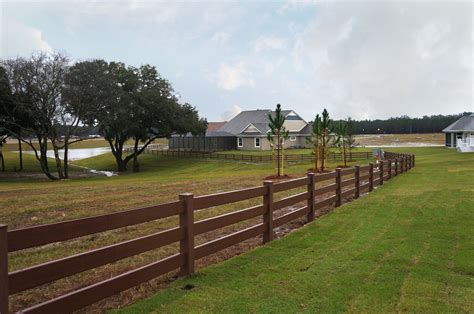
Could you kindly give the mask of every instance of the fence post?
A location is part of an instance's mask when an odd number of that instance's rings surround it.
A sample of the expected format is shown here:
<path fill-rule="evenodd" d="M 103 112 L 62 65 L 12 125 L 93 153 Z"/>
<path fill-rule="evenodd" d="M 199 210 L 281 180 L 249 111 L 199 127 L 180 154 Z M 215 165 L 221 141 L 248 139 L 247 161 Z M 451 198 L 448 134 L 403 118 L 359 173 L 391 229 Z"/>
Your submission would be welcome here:
<path fill-rule="evenodd" d="M 9 309 L 8 298 L 8 254 L 7 231 L 7 225 L 0 225 L 0 313 L 8 313 Z"/>
<path fill-rule="evenodd" d="M 357 165 L 355 167 L 355 194 L 354 198 L 356 199 L 359 198 L 360 194 L 360 167 L 361 166 Z"/>
<path fill-rule="evenodd" d="M 341 183 L 342 180 L 341 175 L 341 168 L 336 168 L 336 174 L 337 172 L 336 181 L 336 202 L 335 206 L 337 207 L 341 206 L 341 188 L 342 190 Z"/>
<path fill-rule="evenodd" d="M 185 264 L 181 268 L 180 275 L 190 275 L 194 273 L 194 198 L 193 194 L 189 193 L 184 193 L 179 195 L 179 198 L 182 204 L 182 213 L 180 213 L 179 218 L 180 228 L 185 230 L 185 234 L 184 238 L 180 242 L 180 253 L 185 255 Z"/>
<path fill-rule="evenodd" d="M 380 163 L 379 170 L 380 170 L 379 177 L 380 177 L 379 182 L 380 182 L 379 185 L 383 185 L 384 183 L 384 163 L 383 159 Z"/>
<path fill-rule="evenodd" d="M 404 172 L 408 171 L 408 160 L 405 154 L 404 159 L 404 165 L 405 169 L 404 167 Z"/>
<path fill-rule="evenodd" d="M 388 162 L 388 180 L 390 180 L 392 176 L 392 159 L 389 159 Z"/>
<path fill-rule="evenodd" d="M 395 158 L 395 173 L 394 173 L 396 177 L 398 174 L 398 158 Z"/>
<path fill-rule="evenodd" d="M 373 171 L 374 167 L 373 163 L 369 163 L 369 192 L 373 191 Z"/>
<path fill-rule="evenodd" d="M 403 173 L 404 171 L 404 160 L 403 155 L 400 159 L 400 173 Z"/>
<path fill-rule="evenodd" d="M 307 221 L 310 222 L 314 220 L 315 216 L 314 204 L 315 202 L 315 174 L 313 173 L 308 173 L 307 175 L 309 180 L 308 187 L 307 185 L 308 195 L 308 199 L 307 204 L 309 212 L 308 213 L 307 217 Z"/>
<path fill-rule="evenodd" d="M 415 167 L 415 155 L 412 155 L 413 167 Z"/>
<path fill-rule="evenodd" d="M 263 224 L 267 227 L 263 234 L 263 243 L 266 243 L 274 239 L 273 228 L 273 181 L 266 180 L 268 181 L 264 181 L 264 185 L 267 189 L 267 190 L 264 196 L 264 202 L 265 212 L 263 218 Z"/>

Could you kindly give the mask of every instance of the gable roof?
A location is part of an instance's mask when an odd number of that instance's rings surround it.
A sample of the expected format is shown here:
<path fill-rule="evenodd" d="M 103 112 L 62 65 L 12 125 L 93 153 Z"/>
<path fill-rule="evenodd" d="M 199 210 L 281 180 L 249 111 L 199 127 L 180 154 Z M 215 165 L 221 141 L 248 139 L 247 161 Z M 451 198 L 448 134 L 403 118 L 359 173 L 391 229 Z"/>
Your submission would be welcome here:
<path fill-rule="evenodd" d="M 464 116 L 459 119 L 444 129 L 443 132 L 474 132 L 474 113 L 471 114 L 467 116 Z"/>
<path fill-rule="evenodd" d="M 240 134 L 250 125 L 254 126 L 254 127 L 261 132 L 257 134 L 267 134 L 270 129 L 268 125 L 270 121 L 269 120 L 268 115 L 270 114 L 274 115 L 276 113 L 274 111 L 267 109 L 260 109 L 256 110 L 243 111 L 229 121 L 222 127 L 218 130 L 221 131 L 231 133 L 235 135 Z M 299 117 L 293 110 L 282 110 L 282 114 L 286 116 L 291 113 L 295 114 Z"/>

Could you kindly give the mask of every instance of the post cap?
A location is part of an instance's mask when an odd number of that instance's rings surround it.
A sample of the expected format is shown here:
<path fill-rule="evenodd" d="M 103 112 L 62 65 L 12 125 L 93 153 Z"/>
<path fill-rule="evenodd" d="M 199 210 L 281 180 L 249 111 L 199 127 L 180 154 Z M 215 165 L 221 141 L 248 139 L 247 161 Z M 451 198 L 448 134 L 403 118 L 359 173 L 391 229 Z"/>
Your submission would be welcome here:
<path fill-rule="evenodd" d="M 192 197 L 193 195 L 193 193 L 182 193 L 178 195 L 181 197 Z"/>
<path fill-rule="evenodd" d="M 273 184 L 273 181 L 271 180 L 266 180 L 262 182 L 264 183 L 262 184 L 266 185 Z"/>

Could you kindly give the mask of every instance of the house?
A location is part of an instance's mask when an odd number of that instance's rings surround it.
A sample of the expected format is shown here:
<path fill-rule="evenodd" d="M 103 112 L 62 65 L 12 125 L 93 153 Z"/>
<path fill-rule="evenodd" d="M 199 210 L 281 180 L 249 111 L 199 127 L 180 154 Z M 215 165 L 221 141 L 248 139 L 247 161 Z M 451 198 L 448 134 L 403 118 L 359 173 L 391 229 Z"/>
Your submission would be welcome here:
<path fill-rule="evenodd" d="M 447 127 L 443 131 L 445 134 L 445 146 L 452 148 L 457 148 L 458 151 L 463 152 L 474 152 L 474 113 L 467 116 L 464 116 Z"/>
<path fill-rule="evenodd" d="M 271 146 L 266 136 L 270 131 L 268 114 L 275 115 L 274 111 L 266 109 L 262 110 L 255 110 L 243 111 L 228 122 L 209 122 L 207 131 L 205 136 L 179 135 L 173 135 L 169 141 L 169 149 L 174 150 L 205 151 L 234 150 L 236 149 L 243 150 L 270 150 Z M 291 110 L 283 110 L 282 113 L 286 118 L 284 126 L 289 132 L 289 138 L 285 141 L 284 148 L 301 148 L 306 147 L 306 137 L 310 135 L 311 131 L 311 126 L 295 112 Z"/>
<path fill-rule="evenodd" d="M 267 137 L 270 131 L 269 122 L 269 114 L 274 115 L 274 111 L 266 109 L 262 110 L 256 110 L 242 111 L 218 130 L 236 136 L 236 148 L 240 150 L 267 150 L 272 149 Z M 306 137 L 310 135 L 311 126 L 293 110 L 283 110 L 282 113 L 286 118 L 284 125 L 289 132 L 289 138 L 285 141 L 284 148 L 301 148 L 306 147 Z"/>

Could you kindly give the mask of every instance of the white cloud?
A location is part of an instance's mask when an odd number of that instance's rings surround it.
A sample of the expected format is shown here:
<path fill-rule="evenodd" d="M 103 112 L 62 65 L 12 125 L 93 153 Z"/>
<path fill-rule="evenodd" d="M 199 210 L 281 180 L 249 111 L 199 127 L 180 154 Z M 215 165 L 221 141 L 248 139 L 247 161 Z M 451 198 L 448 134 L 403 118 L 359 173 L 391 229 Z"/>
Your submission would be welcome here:
<path fill-rule="evenodd" d="M 267 50 L 281 50 L 286 48 L 287 46 L 287 40 L 284 38 L 279 37 L 275 36 L 260 36 L 260 37 L 256 39 L 254 46 L 255 51 L 257 52 L 261 52 Z"/>
<path fill-rule="evenodd" d="M 18 55 L 28 55 L 36 51 L 52 52 L 52 47 L 42 38 L 42 32 L 38 29 L 21 23 L 12 18 L 2 18 L 0 34 L 1 41 L 0 46 L 0 56 L 5 57 L 14 57 Z"/>
<path fill-rule="evenodd" d="M 220 65 L 219 69 L 215 75 L 211 79 L 216 83 L 219 88 L 226 90 L 231 91 L 243 86 L 254 86 L 254 80 L 246 65 L 242 60 L 232 65 L 224 63 Z"/>
<path fill-rule="evenodd" d="M 234 105 L 232 106 L 221 114 L 221 120 L 224 121 L 229 121 L 242 111 L 241 107 L 237 105 Z"/>

